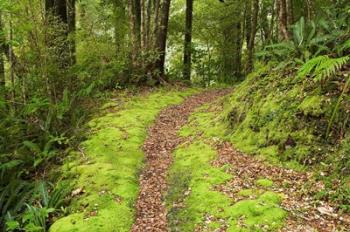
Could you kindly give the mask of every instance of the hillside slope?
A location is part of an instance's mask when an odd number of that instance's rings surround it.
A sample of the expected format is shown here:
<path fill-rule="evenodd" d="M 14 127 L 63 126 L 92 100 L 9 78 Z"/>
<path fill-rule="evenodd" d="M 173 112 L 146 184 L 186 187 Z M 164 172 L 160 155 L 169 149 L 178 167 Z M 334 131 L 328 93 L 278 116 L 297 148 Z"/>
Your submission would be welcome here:
<path fill-rule="evenodd" d="M 350 210 L 350 153 L 349 118 L 350 100 L 347 89 L 335 114 L 333 115 L 335 107 L 344 88 L 348 71 L 345 70 L 331 80 L 317 84 L 310 78 L 299 78 L 293 73 L 276 69 L 271 64 L 259 68 L 237 87 L 226 103 L 222 117 L 226 119 L 229 137 L 236 147 L 247 153 L 257 154 L 271 162 L 281 163 L 290 167 L 317 170 L 318 178 L 325 183 L 319 194 L 319 198 L 329 198 L 338 202 L 341 208 Z"/>

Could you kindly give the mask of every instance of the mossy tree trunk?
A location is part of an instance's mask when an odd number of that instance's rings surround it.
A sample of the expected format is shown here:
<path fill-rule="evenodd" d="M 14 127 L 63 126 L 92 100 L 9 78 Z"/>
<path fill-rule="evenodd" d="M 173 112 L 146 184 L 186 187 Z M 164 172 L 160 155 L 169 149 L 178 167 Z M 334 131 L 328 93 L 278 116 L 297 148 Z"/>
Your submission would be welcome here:
<path fill-rule="evenodd" d="M 61 67 L 64 68 L 70 67 L 71 65 L 75 63 L 75 42 L 74 37 L 76 20 L 75 5 L 75 0 L 45 0 L 45 8 L 47 20 L 52 29 L 53 33 L 52 38 L 48 40 L 49 46 L 53 47 L 57 51 L 55 55 L 59 58 Z M 71 34 L 73 38 L 68 38 L 69 34 Z M 58 26 L 57 23 L 61 23 L 61 27 Z M 56 40 L 59 42 L 51 42 Z"/>

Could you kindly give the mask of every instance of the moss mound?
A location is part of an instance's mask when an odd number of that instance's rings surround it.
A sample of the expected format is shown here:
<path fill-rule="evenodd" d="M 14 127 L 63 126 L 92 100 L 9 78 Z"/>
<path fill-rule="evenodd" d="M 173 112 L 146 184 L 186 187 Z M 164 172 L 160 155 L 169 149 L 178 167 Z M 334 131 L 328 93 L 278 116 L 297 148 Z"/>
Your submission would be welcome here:
<path fill-rule="evenodd" d="M 268 179 L 258 179 L 256 182 L 257 185 L 263 187 L 267 188 L 273 186 L 273 181 L 272 181 Z"/>
<path fill-rule="evenodd" d="M 233 142 L 237 148 L 247 153 L 256 154 L 271 162 L 281 162 L 288 167 L 299 169 L 304 169 L 312 164 L 314 170 L 322 170 L 323 175 L 319 177 L 323 179 L 329 188 L 334 188 L 334 177 L 341 178 L 341 190 L 336 188 L 331 191 L 324 190 L 319 197 L 329 197 L 339 202 L 341 207 L 350 208 L 350 198 L 345 195 L 350 192 L 350 188 L 346 186 L 346 180 L 350 173 L 349 168 L 350 152 L 349 148 L 350 134 L 348 133 L 350 126 L 348 111 L 350 103 L 350 98 L 344 98 L 334 119 L 334 123 L 330 124 L 334 108 L 344 84 L 344 80 L 335 78 L 322 83 L 316 83 L 311 79 L 307 78 L 301 79 L 290 73 L 285 75 L 281 69 L 274 71 L 274 65 L 270 64 L 259 68 L 237 87 L 226 103 L 222 117 L 225 118 L 226 128 L 229 134 L 226 138 Z M 329 126 L 331 128 L 330 133 L 326 134 Z"/>
<path fill-rule="evenodd" d="M 79 198 L 75 197 L 71 205 L 69 214 L 55 222 L 50 229 L 51 232 L 96 231 L 129 231 L 133 223 L 134 217 L 134 203 L 137 197 L 139 172 L 143 164 L 143 154 L 141 147 L 146 136 L 148 127 L 156 117 L 160 110 L 171 104 L 178 104 L 187 96 L 196 92 L 195 90 L 179 91 L 166 91 L 165 90 L 155 92 L 146 97 L 142 96 L 136 97 L 127 102 L 124 108 L 120 111 L 107 113 L 106 115 L 96 118 L 89 123 L 91 134 L 87 140 L 80 145 L 82 150 L 80 154 L 76 153 L 71 155 L 74 161 L 66 163 L 63 173 L 75 182 L 75 187 L 84 189 L 84 194 Z M 108 103 L 106 107 L 110 108 L 113 103 Z"/>

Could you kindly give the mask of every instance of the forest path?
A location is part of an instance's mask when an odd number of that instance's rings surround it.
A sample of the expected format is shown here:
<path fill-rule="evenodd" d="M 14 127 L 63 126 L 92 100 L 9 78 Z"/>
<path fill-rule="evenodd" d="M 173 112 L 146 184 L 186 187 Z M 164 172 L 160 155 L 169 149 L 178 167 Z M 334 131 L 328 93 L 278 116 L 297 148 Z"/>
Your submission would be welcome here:
<path fill-rule="evenodd" d="M 173 231 L 186 232 L 209 231 L 217 232 L 226 231 L 231 232 L 284 231 L 288 232 L 315 231 L 350 231 L 350 217 L 340 213 L 337 206 L 318 200 L 313 197 L 322 187 L 321 183 L 316 182 L 311 173 L 299 172 L 275 166 L 254 157 L 238 151 L 230 144 L 233 135 L 224 119 L 229 108 L 227 96 L 231 90 L 199 90 L 189 89 L 173 90 L 165 89 L 150 93 L 147 97 L 139 94 L 128 102 L 118 99 L 109 102 L 103 107 L 104 112 L 89 123 L 89 137 L 80 145 L 82 152 L 76 154 L 65 170 L 76 187 L 81 193 L 73 197 L 69 214 L 57 220 L 50 228 L 50 232 L 93 231 Z M 143 144 L 143 153 L 140 148 Z"/>
<path fill-rule="evenodd" d="M 235 149 L 229 141 L 231 136 L 227 131 L 227 125 L 223 124 L 221 116 L 224 109 L 225 98 L 221 98 L 217 101 L 211 102 L 197 109 L 190 117 L 188 121 L 179 131 L 180 140 L 173 155 L 173 161 L 168 174 L 168 191 L 165 197 L 168 214 L 162 216 L 168 227 L 153 230 L 149 228 L 143 231 L 181 231 L 246 232 L 270 231 L 293 232 L 319 232 L 350 231 L 350 216 L 341 212 L 338 207 L 330 202 L 320 200 L 315 197 L 322 188 L 322 183 L 315 180 L 312 172 L 301 172 L 279 166 L 274 165 L 250 155 L 245 154 Z M 151 188 L 147 193 L 152 194 Z"/>
<path fill-rule="evenodd" d="M 167 190 L 167 172 L 172 162 L 172 153 L 177 146 L 184 140 L 177 135 L 179 129 L 186 124 L 191 113 L 198 107 L 230 92 L 229 88 L 220 90 L 209 90 L 196 95 L 192 96 L 185 100 L 182 104 L 169 107 L 162 111 L 154 124 L 149 130 L 148 137 L 144 143 L 144 147 L 146 162 L 145 167 L 140 177 L 140 190 L 136 205 L 137 214 L 135 223 L 132 228 L 132 232 L 157 231 L 167 231 L 168 226 L 167 221 L 167 211 L 163 197 Z"/>

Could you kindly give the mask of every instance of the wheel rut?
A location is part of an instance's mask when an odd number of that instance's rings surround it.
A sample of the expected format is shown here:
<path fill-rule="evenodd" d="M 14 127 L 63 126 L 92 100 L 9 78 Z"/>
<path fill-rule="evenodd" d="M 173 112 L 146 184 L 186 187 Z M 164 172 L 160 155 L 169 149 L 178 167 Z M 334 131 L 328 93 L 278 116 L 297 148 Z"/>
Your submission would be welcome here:
<path fill-rule="evenodd" d="M 229 89 L 223 89 L 219 90 L 210 90 L 197 94 L 186 99 L 182 104 L 169 107 L 162 111 L 153 126 L 149 129 L 148 136 L 143 147 L 145 154 L 145 167 L 140 176 L 140 190 L 136 205 L 136 219 L 131 231 L 134 232 L 143 232 L 148 231 L 153 232 L 168 231 L 167 216 L 167 210 L 163 199 L 167 189 L 167 178 L 168 170 L 172 162 L 172 153 L 177 146 L 181 143 L 183 139 L 178 137 L 177 133 L 180 128 L 187 123 L 189 117 L 194 110 L 205 103 L 208 103 L 232 91 Z"/>

